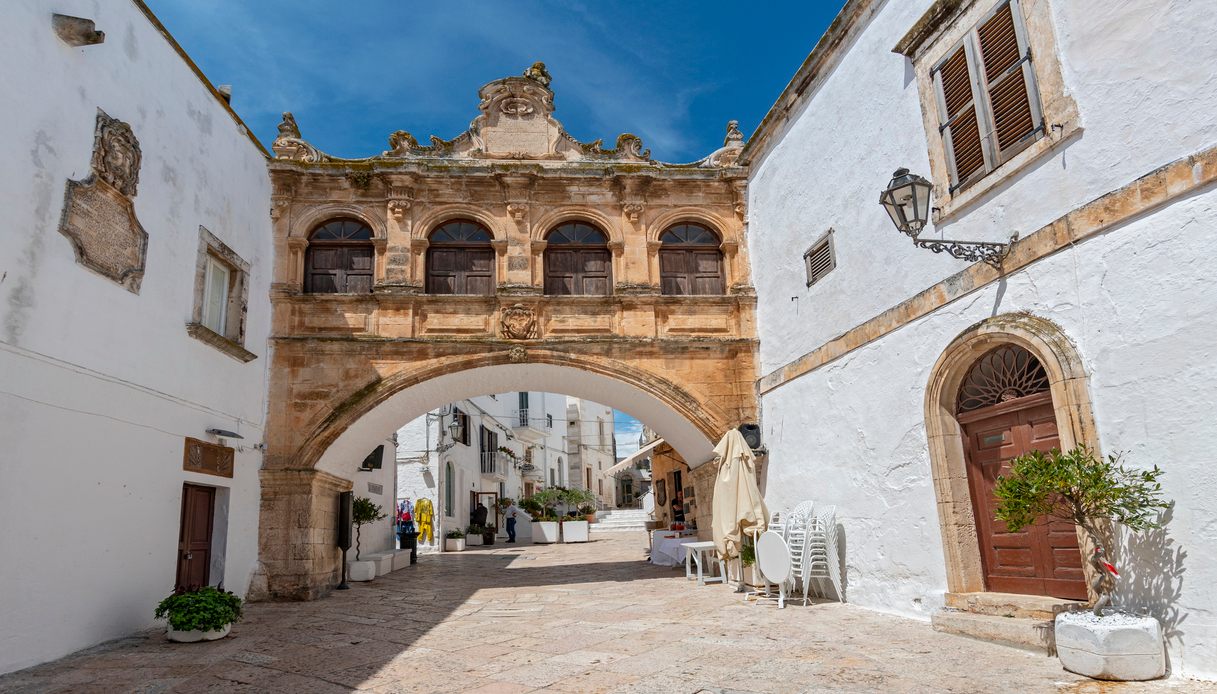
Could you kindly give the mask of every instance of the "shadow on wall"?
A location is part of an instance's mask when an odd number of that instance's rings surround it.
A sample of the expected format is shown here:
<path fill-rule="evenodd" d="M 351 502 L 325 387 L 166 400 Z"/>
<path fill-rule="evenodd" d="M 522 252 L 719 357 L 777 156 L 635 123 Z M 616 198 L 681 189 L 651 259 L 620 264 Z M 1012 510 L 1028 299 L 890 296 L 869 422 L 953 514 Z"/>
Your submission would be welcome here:
<path fill-rule="evenodd" d="M 1122 532 L 1119 543 L 1120 575 L 1113 603 L 1132 612 L 1154 616 L 1162 622 L 1164 636 L 1173 647 L 1182 649 L 1184 636 L 1181 626 L 1188 616 L 1180 611 L 1178 603 L 1182 590 L 1184 568 L 1187 552 L 1170 537 L 1169 525 L 1173 517 L 1174 503 L 1161 516 L 1162 527 L 1138 533 Z"/>

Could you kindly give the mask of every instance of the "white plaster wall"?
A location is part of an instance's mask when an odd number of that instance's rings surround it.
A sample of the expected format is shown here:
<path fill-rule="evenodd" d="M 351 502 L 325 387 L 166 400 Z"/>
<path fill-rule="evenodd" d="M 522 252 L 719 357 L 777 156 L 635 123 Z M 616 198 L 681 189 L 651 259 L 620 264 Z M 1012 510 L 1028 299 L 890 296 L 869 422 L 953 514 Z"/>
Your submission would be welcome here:
<path fill-rule="evenodd" d="M 767 373 L 966 266 L 963 262 L 912 247 L 910 240 L 896 231 L 878 203 L 879 193 L 900 165 L 929 178 L 929 165 L 918 91 L 909 60 L 890 50 L 930 5 L 932 0 L 887 1 L 811 99 L 796 114 L 780 142 L 753 167 L 749 191 L 749 244 L 758 294 L 762 373 Z M 1186 0 L 1140 3 L 1093 0 L 1045 0 L 1051 3 L 1066 88 L 1077 102 L 1084 132 L 1030 165 L 971 208 L 924 234 L 964 239 L 1004 241 L 1012 231 L 1026 235 L 1081 204 L 1117 188 L 1162 165 L 1215 143 L 1212 114 L 1217 106 L 1217 75 L 1209 67 L 1217 58 L 1217 16 Z M 811 288 L 806 287 L 801 254 L 829 227 L 833 228 L 838 268 Z"/>
<path fill-rule="evenodd" d="M 924 428 L 924 396 L 932 365 L 954 337 L 977 321 L 999 313 L 1029 311 L 1057 322 L 1078 346 L 1088 373 L 1103 452 L 1125 452 L 1127 463 L 1140 468 L 1157 464 L 1165 470 L 1164 495 L 1176 504 L 1165 531 L 1128 539 L 1117 561 L 1123 577 L 1118 602 L 1134 610 L 1145 609 L 1166 622 L 1174 672 L 1209 677 L 1217 674 L 1217 562 L 1211 551 L 1217 541 L 1217 514 L 1211 502 L 1217 492 L 1217 459 L 1209 443 L 1215 436 L 1217 365 L 1217 300 L 1201 250 L 1217 242 L 1217 192 L 1209 190 L 1034 264 L 850 354 L 780 388 L 763 398 L 765 437 L 771 451 L 767 498 L 773 510 L 807 498 L 837 504 L 847 544 L 849 602 L 924 618 L 940 603 L 946 579 Z"/>
<path fill-rule="evenodd" d="M 174 585 L 182 483 L 230 487 L 223 577 L 225 587 L 244 594 L 257 559 L 258 477 L 265 405 L 270 263 L 269 182 L 262 154 L 133 3 L 61 0 L 53 11 L 95 19 L 107 36 L 102 45 L 71 49 L 52 33 L 49 5 L 37 0 L 16 0 L 5 4 L 6 39 L 0 47 L 0 89 L 9 96 L 0 107 L 0 207 L 6 215 L 0 230 L 0 525 L 0 539 L 0 673 L 30 665 L 151 625 L 153 607 Z M 70 242 L 58 232 L 66 181 L 88 176 L 97 108 L 131 125 L 144 153 L 135 210 L 149 236 L 145 276 L 138 296 L 77 264 Z M 200 225 L 204 226 L 251 264 L 246 347 L 259 357 L 246 365 L 185 334 L 192 313 Z M 233 480 L 182 472 L 183 437 L 204 438 L 210 426 L 242 433 Z"/>

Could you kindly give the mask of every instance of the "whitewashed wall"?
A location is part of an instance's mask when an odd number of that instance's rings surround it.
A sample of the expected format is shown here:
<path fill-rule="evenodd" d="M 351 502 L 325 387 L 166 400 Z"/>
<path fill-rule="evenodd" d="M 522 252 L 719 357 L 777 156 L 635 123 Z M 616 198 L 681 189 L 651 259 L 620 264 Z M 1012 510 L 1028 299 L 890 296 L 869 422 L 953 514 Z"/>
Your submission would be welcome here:
<path fill-rule="evenodd" d="M 104 44 L 75 49 L 60 42 L 51 29 L 51 7 L 38 0 L 5 2 L 6 40 L 0 44 L 0 87 L 7 96 L 0 105 L 0 206 L 6 219 L 0 230 L 0 528 L 0 672 L 22 668 L 153 624 L 153 607 L 174 588 L 182 483 L 189 482 L 226 488 L 228 515 L 222 578 L 226 588 L 244 594 L 257 559 L 258 471 L 265 409 L 270 260 L 269 182 L 262 154 L 133 3 L 60 0 L 53 11 L 92 18 L 107 35 Z M 135 210 L 149 236 L 145 276 L 138 296 L 77 264 L 70 241 L 58 232 L 66 181 L 89 175 L 97 108 L 131 125 L 144 153 Z M 251 264 L 246 347 L 259 357 L 246 365 L 185 334 L 192 313 L 200 224 Z M 209 426 L 241 432 L 234 480 L 182 472 L 183 437 L 206 438 Z"/>
<path fill-rule="evenodd" d="M 1148 609 L 1167 623 L 1173 673 L 1217 676 L 1217 560 L 1211 551 L 1217 538 L 1217 460 L 1208 444 L 1216 435 L 1214 384 L 1217 380 L 1217 292 L 1213 291 L 1207 257 L 1217 238 L 1217 193 L 1208 190 L 1118 227 L 1010 275 L 762 397 L 765 442 L 771 448 L 767 500 L 774 509 L 808 498 L 837 505 L 846 534 L 848 600 L 875 609 L 925 618 L 942 603 L 946 575 L 925 435 L 923 406 L 930 369 L 947 345 L 969 325 L 995 314 L 1026 310 L 1056 321 L 1075 342 L 1085 361 L 1103 450 L 1125 452 L 1131 465 L 1164 467 L 1166 496 L 1177 503 L 1166 531 L 1146 536 L 1125 556 L 1124 605 Z M 876 201 L 892 170 L 902 165 L 928 176 L 926 143 L 910 66 L 890 50 L 930 2 L 887 2 L 771 152 L 754 169 L 750 187 L 749 240 L 759 301 L 762 372 L 767 373 L 963 268 L 964 263 L 916 249 L 895 231 Z M 1188 2 L 1106 4 L 1092 0 L 1054 1 L 1053 6 L 1067 84 L 1081 111 L 1083 135 L 1040 160 L 975 207 L 941 228 L 947 238 L 999 240 L 1011 231 L 1027 232 L 1170 161 L 1213 144 L 1217 81 L 1208 67 L 1217 56 L 1214 17 Z M 801 254 L 827 227 L 834 227 L 838 267 L 812 289 L 805 286 Z"/>

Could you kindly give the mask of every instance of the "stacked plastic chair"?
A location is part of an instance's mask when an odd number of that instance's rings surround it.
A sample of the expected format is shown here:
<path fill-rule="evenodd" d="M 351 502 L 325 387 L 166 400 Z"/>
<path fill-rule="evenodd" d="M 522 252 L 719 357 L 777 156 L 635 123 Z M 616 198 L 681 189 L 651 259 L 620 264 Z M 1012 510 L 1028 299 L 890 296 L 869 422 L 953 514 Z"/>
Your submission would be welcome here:
<path fill-rule="evenodd" d="M 836 599 L 844 603 L 835 512 L 835 506 L 818 507 L 810 500 L 796 505 L 791 511 L 774 513 L 768 529 L 781 535 L 789 549 L 791 570 L 785 586 L 779 586 L 782 596 L 792 596 L 799 591 L 805 605 L 812 596 Z M 767 584 L 763 593 L 770 593 Z"/>

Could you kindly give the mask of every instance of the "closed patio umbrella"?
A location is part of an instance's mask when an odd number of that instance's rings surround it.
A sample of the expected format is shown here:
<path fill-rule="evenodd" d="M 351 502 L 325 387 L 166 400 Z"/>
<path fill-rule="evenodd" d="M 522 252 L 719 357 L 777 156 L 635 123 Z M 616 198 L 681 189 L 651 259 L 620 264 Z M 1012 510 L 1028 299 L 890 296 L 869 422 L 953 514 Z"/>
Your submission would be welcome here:
<path fill-rule="evenodd" d="M 732 558 L 739 555 L 743 530 L 757 525 L 761 532 L 767 529 L 768 511 L 757 485 L 755 459 L 751 449 L 740 432 L 733 429 L 724 436 L 715 448 L 715 452 L 721 461 L 715 485 L 712 508 L 712 527 L 713 539 L 720 557 Z"/>

